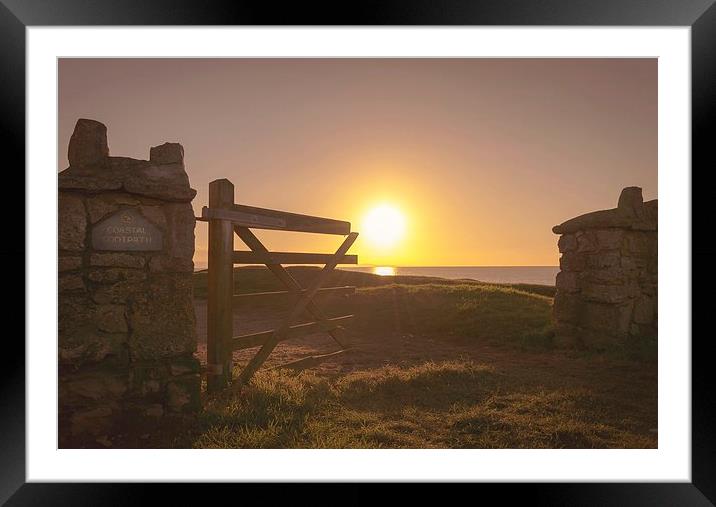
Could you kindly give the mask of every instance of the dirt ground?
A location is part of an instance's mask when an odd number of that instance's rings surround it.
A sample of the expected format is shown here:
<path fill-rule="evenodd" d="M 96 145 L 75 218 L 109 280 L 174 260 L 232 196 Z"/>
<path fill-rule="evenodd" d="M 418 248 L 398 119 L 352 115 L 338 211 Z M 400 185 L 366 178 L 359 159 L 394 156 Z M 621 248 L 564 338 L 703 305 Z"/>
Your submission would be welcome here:
<path fill-rule="evenodd" d="M 364 335 L 349 332 L 351 351 L 328 359 L 310 369 L 319 375 L 334 378 L 359 370 L 370 370 L 389 365 L 408 367 L 431 361 L 467 359 L 490 365 L 496 373 L 508 379 L 511 384 L 527 386 L 530 390 L 587 389 L 609 408 L 610 419 L 627 419 L 638 422 L 635 430 L 657 446 L 657 368 L 655 363 L 640 364 L 630 361 L 598 356 L 587 356 L 565 351 L 523 351 L 481 344 L 466 344 L 454 339 L 448 341 L 397 333 L 384 336 Z M 271 355 L 264 368 L 281 364 L 311 355 L 330 353 L 340 348 L 327 334 L 314 334 L 280 343 Z M 267 330 L 276 327 L 281 318 L 274 309 L 244 311 L 236 309 L 234 313 L 234 335 Z M 197 356 L 206 363 L 206 301 L 197 300 L 195 304 L 197 323 L 198 345 Z M 242 366 L 259 350 L 254 348 L 234 353 L 234 364 Z"/>

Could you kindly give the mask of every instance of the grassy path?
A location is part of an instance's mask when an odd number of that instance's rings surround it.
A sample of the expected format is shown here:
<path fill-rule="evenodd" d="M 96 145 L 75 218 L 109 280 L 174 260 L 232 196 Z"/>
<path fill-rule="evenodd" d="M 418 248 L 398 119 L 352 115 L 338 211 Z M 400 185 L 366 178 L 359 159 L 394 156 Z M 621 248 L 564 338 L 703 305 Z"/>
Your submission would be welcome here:
<path fill-rule="evenodd" d="M 167 423 L 166 429 L 144 440 L 141 446 L 172 447 L 315 448 L 652 448 L 657 446 L 657 363 L 634 358 L 627 353 L 593 354 L 551 349 L 550 317 L 551 297 L 517 289 L 476 284 L 429 284 L 384 285 L 361 288 L 352 300 L 324 301 L 332 316 L 354 310 L 358 317 L 350 332 L 356 350 L 301 373 L 284 370 L 260 371 L 250 386 L 206 399 L 206 410 L 199 416 Z M 336 350 L 329 338 L 316 335 L 281 343 L 268 366 L 308 355 Z M 243 332 L 271 328 L 278 316 L 275 308 L 236 309 L 236 326 Z M 248 360 L 252 351 L 244 351 L 234 356 L 239 367 Z M 202 301 L 197 301 L 198 331 L 202 338 Z"/>

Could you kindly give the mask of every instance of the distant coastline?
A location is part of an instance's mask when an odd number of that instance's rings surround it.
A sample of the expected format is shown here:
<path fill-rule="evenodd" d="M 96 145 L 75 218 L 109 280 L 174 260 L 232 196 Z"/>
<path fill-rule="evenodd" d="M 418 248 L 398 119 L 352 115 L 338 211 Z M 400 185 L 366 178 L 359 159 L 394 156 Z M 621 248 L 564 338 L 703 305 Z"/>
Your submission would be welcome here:
<path fill-rule="evenodd" d="M 492 283 L 522 283 L 554 286 L 556 276 L 559 270 L 559 266 L 421 266 L 417 267 L 371 266 L 339 266 L 340 270 L 389 275 L 428 276 L 449 279 L 468 279 Z M 195 271 L 206 269 L 206 263 L 196 263 Z"/>
<path fill-rule="evenodd" d="M 520 283 L 546 285 L 554 285 L 559 266 L 432 266 L 410 267 L 386 267 L 362 266 L 354 267 L 341 267 L 345 270 L 391 275 L 430 276 L 448 279 L 469 279 L 492 283 Z"/>

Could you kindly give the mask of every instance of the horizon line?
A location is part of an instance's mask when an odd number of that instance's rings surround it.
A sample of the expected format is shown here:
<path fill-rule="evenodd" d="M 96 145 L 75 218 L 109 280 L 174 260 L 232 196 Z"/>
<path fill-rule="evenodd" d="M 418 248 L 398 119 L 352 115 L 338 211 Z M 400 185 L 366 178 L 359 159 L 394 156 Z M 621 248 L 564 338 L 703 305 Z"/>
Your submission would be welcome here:
<path fill-rule="evenodd" d="M 353 266 L 347 265 L 340 265 L 335 269 L 368 268 L 384 267 L 399 268 L 480 268 L 518 268 L 522 267 L 527 268 L 543 267 L 554 268 L 559 268 L 559 265 L 402 265 L 380 264 L 372 264 L 370 265 L 357 265 Z M 243 267 L 250 267 L 254 266 L 259 267 L 266 267 L 261 264 L 237 264 L 234 266 Z M 284 264 L 287 266 L 314 266 L 310 264 Z"/>

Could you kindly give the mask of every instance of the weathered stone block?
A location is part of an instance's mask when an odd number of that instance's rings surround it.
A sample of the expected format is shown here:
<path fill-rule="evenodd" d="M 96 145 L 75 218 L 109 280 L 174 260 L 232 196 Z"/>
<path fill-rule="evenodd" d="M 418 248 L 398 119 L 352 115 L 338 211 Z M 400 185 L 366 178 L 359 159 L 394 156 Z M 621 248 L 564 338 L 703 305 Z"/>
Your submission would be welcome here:
<path fill-rule="evenodd" d="M 193 310 L 191 278 L 183 274 L 154 275 L 148 287 L 146 294 L 138 296 L 130 305 L 129 318 L 132 331 L 130 339 L 130 354 L 135 359 L 164 358 L 195 352 L 196 346 L 195 319 Z"/>
<path fill-rule="evenodd" d="M 150 148 L 150 162 L 159 165 L 164 164 L 183 163 L 184 153 L 182 145 L 178 143 L 164 143 L 164 144 Z"/>
<path fill-rule="evenodd" d="M 114 366 L 128 363 L 127 344 L 127 334 L 110 334 L 85 330 L 81 330 L 72 334 L 62 333 L 59 338 L 59 362 L 61 366 L 78 368 L 85 365 L 104 361 L 111 362 Z"/>
<path fill-rule="evenodd" d="M 165 398 L 165 390 L 167 381 L 170 376 L 169 367 L 163 363 L 150 360 L 142 362 L 133 363 L 130 370 L 130 391 L 133 397 L 139 397 L 139 399 L 161 401 Z"/>
<path fill-rule="evenodd" d="M 626 283 L 629 277 L 626 271 L 621 267 L 612 267 L 597 270 L 583 271 L 577 274 L 580 286 L 589 284 L 606 285 L 622 285 Z"/>
<path fill-rule="evenodd" d="M 61 192 L 58 199 L 58 245 L 60 250 L 77 251 L 81 251 L 85 248 L 86 225 L 86 216 L 83 201 L 80 197 L 72 194 Z"/>
<path fill-rule="evenodd" d="M 82 276 L 78 274 L 65 274 L 59 276 L 58 281 L 58 288 L 59 292 L 83 292 L 86 290 L 84 282 Z"/>
<path fill-rule="evenodd" d="M 140 207 L 141 213 L 152 222 L 158 226 L 162 228 L 166 228 L 167 223 L 163 208 L 160 206 L 150 206 L 144 205 Z"/>
<path fill-rule="evenodd" d="M 620 305 L 606 304 L 597 302 L 585 301 L 581 307 L 578 322 L 585 328 L 606 333 L 611 336 L 620 337 L 624 337 L 628 334 L 630 325 L 633 306 L 631 302 Z"/>
<path fill-rule="evenodd" d="M 188 356 L 184 357 L 179 357 L 171 360 L 169 366 L 171 375 L 176 376 L 192 373 L 199 373 L 200 369 L 200 364 L 199 360 L 192 356 Z"/>
<path fill-rule="evenodd" d="M 196 222 L 194 212 L 191 204 L 187 203 L 181 204 L 168 204 L 164 206 L 168 226 L 167 251 L 168 255 L 175 258 L 193 259 L 195 239 L 194 231 Z"/>
<path fill-rule="evenodd" d="M 656 323 L 644 324 L 640 324 L 633 322 L 630 329 L 630 334 L 633 338 L 646 339 L 656 339 L 657 335 L 657 328 Z"/>
<path fill-rule="evenodd" d="M 577 246 L 577 242 L 575 234 L 566 234 L 559 237 L 558 243 L 558 249 L 560 253 L 569 252 L 576 250 Z"/>
<path fill-rule="evenodd" d="M 149 404 L 145 409 L 143 415 L 150 418 L 158 418 L 164 416 L 164 407 L 160 404 Z"/>
<path fill-rule="evenodd" d="M 570 293 L 571 292 L 576 292 L 579 290 L 578 275 L 576 272 L 560 271 L 556 277 L 556 287 L 560 290 Z"/>
<path fill-rule="evenodd" d="M 123 185 L 126 191 L 136 194 L 170 201 L 185 202 L 191 201 L 196 194 L 195 190 L 190 188 L 188 177 L 182 164 L 173 163 L 160 165 L 148 165 L 138 170 L 135 178 L 128 178 L 124 180 Z"/>
<path fill-rule="evenodd" d="M 130 381 L 131 389 L 139 389 L 145 382 L 153 380 L 164 380 L 170 376 L 169 366 L 164 361 L 158 361 L 149 360 L 145 361 L 136 361 L 132 363 L 130 374 Z"/>
<path fill-rule="evenodd" d="M 657 285 L 656 281 L 652 282 L 646 282 L 641 284 L 641 289 L 643 294 L 651 296 L 656 296 L 657 292 Z"/>
<path fill-rule="evenodd" d="M 649 324 L 653 322 L 656 312 L 656 307 L 657 301 L 655 297 L 645 295 L 638 298 L 635 303 L 634 310 L 634 322 L 641 324 Z"/>
<path fill-rule="evenodd" d="M 146 380 L 141 387 L 143 395 L 152 394 L 156 394 L 161 391 L 162 385 L 159 380 Z"/>
<path fill-rule="evenodd" d="M 94 193 L 103 191 L 118 190 L 122 188 L 122 178 L 112 171 L 110 166 L 101 167 L 102 172 L 98 172 L 96 167 L 89 168 L 85 167 L 71 166 L 58 174 L 58 186 L 60 190 L 86 191 Z M 105 163 L 111 160 L 111 156 Z"/>
<path fill-rule="evenodd" d="M 600 269 L 617 267 L 621 265 L 621 258 L 619 252 L 598 252 L 600 253 L 588 254 L 586 258 L 586 269 Z"/>
<path fill-rule="evenodd" d="M 194 265 L 192 259 L 182 258 L 178 258 L 166 256 L 153 256 L 150 261 L 149 267 L 151 272 L 157 272 L 192 273 L 194 269 Z"/>
<path fill-rule="evenodd" d="M 116 212 L 122 207 L 133 206 L 131 207 L 139 206 L 142 201 L 138 198 L 129 194 L 120 192 L 111 192 L 109 193 L 104 193 L 94 196 L 88 198 L 86 203 L 91 223 L 96 223 L 110 214 Z"/>
<path fill-rule="evenodd" d="M 98 304 L 126 304 L 133 299 L 136 295 L 141 293 L 145 290 L 144 286 L 144 282 L 139 282 L 132 280 L 127 280 L 109 285 L 100 285 L 96 287 L 92 293 L 92 300 Z"/>
<path fill-rule="evenodd" d="M 618 210 L 628 216 L 639 217 L 644 216 L 644 210 L 642 193 L 642 189 L 639 187 L 625 187 L 621 193 L 618 202 Z"/>
<path fill-rule="evenodd" d="M 652 249 L 652 246 L 649 238 L 650 234 L 645 232 L 640 232 L 634 231 L 625 235 L 623 248 L 626 255 L 639 256 L 647 257 Z"/>
<path fill-rule="evenodd" d="M 65 332 L 71 333 L 83 328 L 88 328 L 94 330 L 94 314 L 95 306 L 85 295 L 67 295 L 63 294 L 58 297 L 58 318 L 59 316 L 58 328 L 61 335 Z"/>
<path fill-rule="evenodd" d="M 100 192 L 109 194 L 101 197 L 121 203 L 115 199 L 116 195 L 122 188 L 125 181 L 135 179 L 141 169 L 148 166 L 150 162 L 123 157 L 109 157 L 100 163 L 85 167 L 71 166 L 58 174 L 58 185 L 61 190 L 74 190 L 83 191 L 94 194 Z"/>
<path fill-rule="evenodd" d="M 167 388 L 167 400 L 166 405 L 168 410 L 172 412 L 194 412 L 200 408 L 200 377 L 197 373 L 181 377 L 177 377 L 168 383 Z"/>
<path fill-rule="evenodd" d="M 634 271 L 638 269 L 636 260 L 635 258 L 622 255 L 621 259 L 620 260 L 620 266 L 624 269 L 630 271 Z"/>
<path fill-rule="evenodd" d="M 72 415 L 70 420 L 71 428 L 71 432 L 74 436 L 85 435 L 98 435 L 105 434 L 111 430 L 113 419 L 113 408 L 110 404 L 91 409 L 78 411 Z"/>
<path fill-rule="evenodd" d="M 147 278 L 147 273 L 136 269 L 122 268 L 96 268 L 90 270 L 88 276 L 89 279 L 94 282 L 106 284 L 112 284 L 125 281 L 130 282 L 141 282 Z"/>
<path fill-rule="evenodd" d="M 598 250 L 598 246 L 596 236 L 590 231 L 585 232 L 577 232 L 575 236 L 577 241 L 577 252 L 595 252 Z"/>
<path fill-rule="evenodd" d="M 116 253 L 93 253 L 90 258 L 90 266 L 113 267 L 138 268 L 144 268 L 146 260 L 142 254 Z"/>
<path fill-rule="evenodd" d="M 128 378 L 126 372 L 124 373 L 100 370 L 81 374 L 74 375 L 67 381 L 62 383 L 68 399 L 108 400 L 120 397 L 126 393 L 128 389 Z"/>
<path fill-rule="evenodd" d="M 82 258 L 78 256 L 64 256 L 58 258 L 58 271 L 63 272 L 76 270 L 82 267 Z"/>
<path fill-rule="evenodd" d="M 632 294 L 632 292 L 628 286 L 622 285 L 614 285 L 588 284 L 583 286 L 581 292 L 582 296 L 585 300 L 602 302 L 607 303 L 618 303 L 626 301 Z"/>
<path fill-rule="evenodd" d="M 112 358 L 114 362 L 124 362 L 127 357 L 127 335 L 122 333 L 103 333 L 97 327 L 96 305 L 84 295 L 62 294 L 58 300 L 59 359 L 61 364 L 79 366 Z"/>
<path fill-rule="evenodd" d="M 605 229 L 601 230 L 595 230 L 594 235 L 596 242 L 600 249 L 605 250 L 617 250 L 621 248 L 625 233 L 623 229 Z"/>
<path fill-rule="evenodd" d="M 109 198 L 103 196 L 100 196 L 87 199 L 87 208 L 90 220 L 93 224 L 99 221 L 108 215 L 118 210 L 120 206 L 117 202 Z"/>
<path fill-rule="evenodd" d="M 99 305 L 96 309 L 96 325 L 99 330 L 109 333 L 123 333 L 128 331 L 125 315 L 126 310 L 124 306 L 120 305 Z"/>
<path fill-rule="evenodd" d="M 182 163 L 177 163 L 158 165 L 143 160 L 139 160 L 123 157 L 108 157 L 102 163 L 102 167 L 93 166 L 83 167 L 71 166 L 58 174 L 58 185 L 61 190 L 78 190 L 92 192 L 124 191 L 137 196 L 176 202 L 190 202 L 196 194 L 195 190 L 190 188 L 188 178 Z"/>
<path fill-rule="evenodd" d="M 586 263 L 586 257 L 583 255 L 576 252 L 566 252 L 561 255 L 560 261 L 560 269 L 563 271 L 581 271 L 585 269 Z"/>
<path fill-rule="evenodd" d="M 107 141 L 107 131 L 105 125 L 94 120 L 86 119 L 79 119 L 76 124 L 72 135 L 70 139 L 68 150 L 68 157 L 70 165 L 80 167 L 95 164 L 104 160 L 109 155 L 109 151 Z"/>
<path fill-rule="evenodd" d="M 654 199 L 654 200 L 644 202 L 644 216 L 645 220 L 652 222 L 656 224 L 658 220 L 658 200 Z"/>

